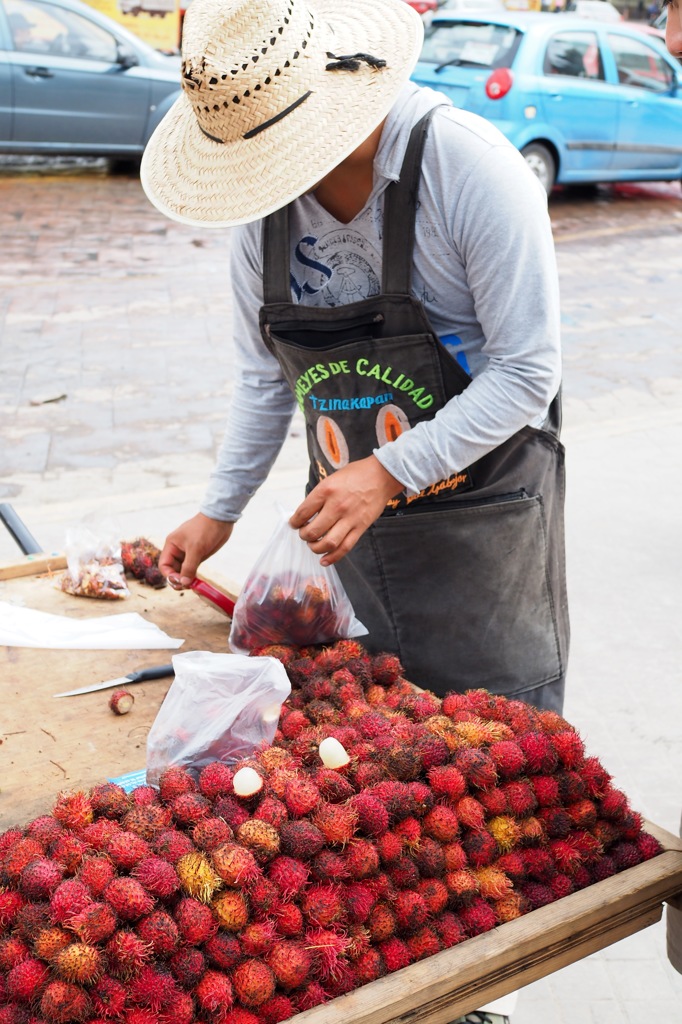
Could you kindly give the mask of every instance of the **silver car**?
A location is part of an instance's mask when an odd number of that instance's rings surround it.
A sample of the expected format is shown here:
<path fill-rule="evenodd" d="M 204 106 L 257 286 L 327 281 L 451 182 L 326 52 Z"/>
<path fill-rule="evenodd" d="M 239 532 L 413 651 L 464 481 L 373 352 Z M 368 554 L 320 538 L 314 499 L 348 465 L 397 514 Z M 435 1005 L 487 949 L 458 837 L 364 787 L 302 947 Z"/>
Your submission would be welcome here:
<path fill-rule="evenodd" d="M 180 57 L 158 52 L 121 26 L 79 0 L 0 0 L 0 152 L 5 153 L 135 157 L 141 154 L 151 134 L 180 92 Z"/>

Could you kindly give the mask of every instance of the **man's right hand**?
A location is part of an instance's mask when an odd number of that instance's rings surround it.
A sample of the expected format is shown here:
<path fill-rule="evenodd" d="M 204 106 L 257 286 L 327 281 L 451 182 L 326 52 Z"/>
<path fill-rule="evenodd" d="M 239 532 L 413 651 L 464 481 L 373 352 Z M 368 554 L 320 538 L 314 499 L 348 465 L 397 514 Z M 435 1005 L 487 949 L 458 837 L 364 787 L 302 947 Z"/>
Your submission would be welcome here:
<path fill-rule="evenodd" d="M 221 548 L 228 541 L 235 523 L 215 520 L 199 513 L 171 533 L 167 538 L 159 560 L 159 568 L 163 575 L 167 577 L 170 585 L 176 589 L 189 588 L 201 563 Z"/>

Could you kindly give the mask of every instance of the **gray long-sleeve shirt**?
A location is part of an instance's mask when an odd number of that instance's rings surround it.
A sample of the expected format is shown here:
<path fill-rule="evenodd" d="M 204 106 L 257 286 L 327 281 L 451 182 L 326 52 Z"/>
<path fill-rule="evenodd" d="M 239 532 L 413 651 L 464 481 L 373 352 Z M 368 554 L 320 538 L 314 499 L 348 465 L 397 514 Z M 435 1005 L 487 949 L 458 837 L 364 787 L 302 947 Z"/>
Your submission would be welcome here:
<path fill-rule="evenodd" d="M 435 112 L 424 149 L 413 262 L 412 294 L 421 301 L 439 338 L 473 377 L 472 384 L 433 417 L 373 452 L 410 495 L 470 465 L 526 425 L 540 425 L 559 386 L 561 373 L 558 280 L 545 192 L 516 149 L 488 121 L 447 104 Z M 287 435 L 296 402 L 275 358 L 267 350 L 260 335 L 257 316 L 263 301 L 262 264 L 262 220 L 235 229 L 231 261 L 237 371 L 226 433 L 201 511 L 213 519 L 237 520 L 252 495 L 265 479 Z M 348 225 L 337 221 L 310 193 L 293 202 L 290 221 L 292 301 L 317 306 L 334 306 L 363 299 L 380 291 L 384 189 L 398 177 L 412 126 L 434 105 L 448 103 L 440 93 L 407 83 L 386 120 L 374 165 L 374 186 L 365 207 Z"/>

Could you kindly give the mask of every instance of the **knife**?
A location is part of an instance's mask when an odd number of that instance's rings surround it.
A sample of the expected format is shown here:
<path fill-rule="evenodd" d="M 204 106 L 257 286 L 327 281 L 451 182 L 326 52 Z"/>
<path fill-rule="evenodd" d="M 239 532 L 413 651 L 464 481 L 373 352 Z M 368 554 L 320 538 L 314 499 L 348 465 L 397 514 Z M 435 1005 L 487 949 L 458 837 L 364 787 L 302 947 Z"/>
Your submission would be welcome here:
<path fill-rule="evenodd" d="M 145 669 L 120 677 L 93 684 L 77 689 L 56 694 L 52 697 L 65 697 L 87 693 L 114 687 L 152 680 L 174 675 L 174 669 L 172 663 L 160 666 Z"/>

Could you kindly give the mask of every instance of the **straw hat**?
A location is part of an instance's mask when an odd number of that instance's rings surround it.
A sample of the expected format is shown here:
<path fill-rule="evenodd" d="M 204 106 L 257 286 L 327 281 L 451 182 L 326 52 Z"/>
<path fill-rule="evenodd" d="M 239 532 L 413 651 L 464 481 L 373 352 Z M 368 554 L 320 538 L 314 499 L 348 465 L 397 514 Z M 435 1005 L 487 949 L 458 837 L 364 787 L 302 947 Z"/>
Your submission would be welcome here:
<path fill-rule="evenodd" d="M 423 36 L 422 20 L 404 0 L 192 0 L 183 28 L 182 94 L 158 126 L 145 149 L 141 171 L 142 186 L 153 205 L 170 218 L 194 225 L 227 226 L 256 220 L 287 204 L 313 187 L 370 135 L 386 116 L 418 59 Z"/>

